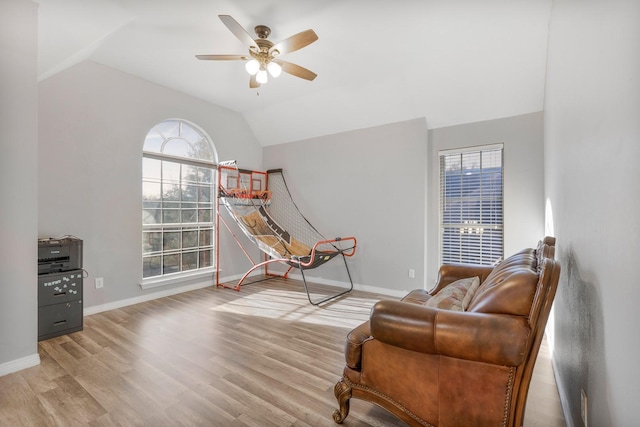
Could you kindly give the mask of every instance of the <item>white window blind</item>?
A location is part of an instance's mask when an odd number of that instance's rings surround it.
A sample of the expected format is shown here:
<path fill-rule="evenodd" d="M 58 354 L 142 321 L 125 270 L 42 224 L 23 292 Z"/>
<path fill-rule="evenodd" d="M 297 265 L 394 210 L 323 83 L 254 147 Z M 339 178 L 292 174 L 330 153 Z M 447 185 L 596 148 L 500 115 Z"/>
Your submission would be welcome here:
<path fill-rule="evenodd" d="M 466 263 L 491 265 L 503 258 L 503 146 L 495 145 L 459 150 L 441 151 L 439 155 L 440 159 L 440 207 L 441 229 L 440 233 L 441 263 Z"/>

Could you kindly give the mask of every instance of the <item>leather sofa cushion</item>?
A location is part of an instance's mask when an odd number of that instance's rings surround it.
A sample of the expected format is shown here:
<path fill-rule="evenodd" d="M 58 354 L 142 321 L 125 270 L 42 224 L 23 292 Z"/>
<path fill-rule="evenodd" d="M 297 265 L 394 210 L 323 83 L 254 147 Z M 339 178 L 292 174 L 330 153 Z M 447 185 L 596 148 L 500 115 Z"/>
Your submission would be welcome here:
<path fill-rule="evenodd" d="M 402 301 L 416 304 L 421 305 L 425 305 L 428 300 L 432 298 L 432 295 L 427 291 L 423 289 L 415 289 L 410 292 L 406 296 L 402 298 Z"/>
<path fill-rule="evenodd" d="M 425 306 L 429 307 L 460 311 L 465 311 L 474 295 L 480 283 L 480 279 L 476 276 L 457 280 L 439 291 L 431 298 L 425 302 Z"/>
<path fill-rule="evenodd" d="M 471 312 L 505 314 L 521 316 L 528 316 L 531 308 L 539 277 L 537 273 L 537 258 L 534 250 L 528 249 L 514 255 L 505 260 L 496 267 L 479 287 L 467 310 Z"/>

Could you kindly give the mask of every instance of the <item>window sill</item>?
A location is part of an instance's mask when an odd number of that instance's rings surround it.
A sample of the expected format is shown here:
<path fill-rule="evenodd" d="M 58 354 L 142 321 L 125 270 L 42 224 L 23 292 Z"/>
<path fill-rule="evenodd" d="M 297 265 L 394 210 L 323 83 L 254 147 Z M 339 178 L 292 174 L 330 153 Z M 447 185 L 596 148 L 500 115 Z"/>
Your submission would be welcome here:
<path fill-rule="evenodd" d="M 139 286 L 143 289 L 149 289 L 166 286 L 177 284 L 184 284 L 185 282 L 189 282 L 201 279 L 208 279 L 212 281 L 215 279 L 215 268 L 200 270 L 196 272 L 188 273 L 176 273 L 165 277 L 157 278 L 143 279 Z"/>

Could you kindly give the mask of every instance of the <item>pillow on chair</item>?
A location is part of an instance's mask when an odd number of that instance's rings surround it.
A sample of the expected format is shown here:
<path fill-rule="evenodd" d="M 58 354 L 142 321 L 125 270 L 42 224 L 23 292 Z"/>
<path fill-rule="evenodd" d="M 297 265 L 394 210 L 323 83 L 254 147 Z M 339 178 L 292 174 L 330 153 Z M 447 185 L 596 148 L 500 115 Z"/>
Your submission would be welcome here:
<path fill-rule="evenodd" d="M 458 311 L 465 311 L 480 284 L 479 277 L 471 277 L 458 280 L 448 285 L 442 289 L 434 296 L 427 300 L 425 306 L 430 307 Z"/>

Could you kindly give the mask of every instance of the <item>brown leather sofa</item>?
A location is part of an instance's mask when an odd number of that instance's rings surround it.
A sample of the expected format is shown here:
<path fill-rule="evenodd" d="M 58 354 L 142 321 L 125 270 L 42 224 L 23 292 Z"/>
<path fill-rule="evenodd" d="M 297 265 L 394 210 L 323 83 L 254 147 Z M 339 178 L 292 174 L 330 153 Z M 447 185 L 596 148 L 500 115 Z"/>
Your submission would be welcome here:
<path fill-rule="evenodd" d="M 521 426 L 531 377 L 559 279 L 560 265 L 554 260 L 555 238 L 547 237 L 534 249 L 524 249 L 495 266 L 442 265 L 436 286 L 432 291 L 414 290 L 400 301 L 382 300 L 373 307 L 369 320 L 349 333 L 345 347 L 346 364 L 342 379 L 335 385 L 334 392 L 339 404 L 333 416 L 335 422 L 342 423 L 348 415 L 350 398 L 357 398 L 375 403 L 411 425 L 426 426 Z"/>

